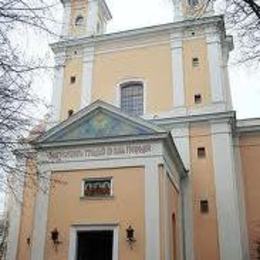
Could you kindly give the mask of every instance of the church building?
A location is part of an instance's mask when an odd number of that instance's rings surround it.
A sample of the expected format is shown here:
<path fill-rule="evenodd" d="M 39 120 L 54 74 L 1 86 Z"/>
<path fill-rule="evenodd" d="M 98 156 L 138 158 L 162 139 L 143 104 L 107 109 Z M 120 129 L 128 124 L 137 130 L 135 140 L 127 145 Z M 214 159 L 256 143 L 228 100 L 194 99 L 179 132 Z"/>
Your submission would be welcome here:
<path fill-rule="evenodd" d="M 233 38 L 226 34 L 223 16 L 215 15 L 212 4 L 205 4 L 204 0 L 173 0 L 173 23 L 166 24 L 106 34 L 106 25 L 113 18 L 105 0 L 61 0 L 64 8 L 62 35 L 59 41 L 50 45 L 55 57 L 55 75 L 50 119 L 45 130 L 29 139 L 26 153 L 31 155 L 28 159 L 16 158 L 26 172 L 19 195 L 20 202 L 15 198 L 9 198 L 9 230 L 6 260 L 251 260 L 260 258 L 260 119 L 237 120 L 232 105 L 228 73 L 229 52 L 233 49 Z"/>

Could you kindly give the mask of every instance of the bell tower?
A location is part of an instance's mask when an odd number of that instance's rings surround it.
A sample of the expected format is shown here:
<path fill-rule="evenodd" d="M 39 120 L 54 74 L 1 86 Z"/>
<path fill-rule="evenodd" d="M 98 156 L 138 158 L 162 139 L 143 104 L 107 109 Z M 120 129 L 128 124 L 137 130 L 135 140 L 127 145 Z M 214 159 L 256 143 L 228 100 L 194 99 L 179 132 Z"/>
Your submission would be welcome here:
<path fill-rule="evenodd" d="M 106 31 L 106 27 L 107 23 L 112 17 L 108 7 L 104 0 L 61 0 L 64 8 L 63 22 L 62 27 L 62 33 L 61 38 L 71 38 L 89 36 L 100 34 L 104 33 Z"/>
<path fill-rule="evenodd" d="M 173 0 L 174 10 L 174 21 L 178 21 L 188 19 L 197 18 L 205 16 L 209 16 L 214 14 L 214 11 L 212 1 L 206 0 Z"/>

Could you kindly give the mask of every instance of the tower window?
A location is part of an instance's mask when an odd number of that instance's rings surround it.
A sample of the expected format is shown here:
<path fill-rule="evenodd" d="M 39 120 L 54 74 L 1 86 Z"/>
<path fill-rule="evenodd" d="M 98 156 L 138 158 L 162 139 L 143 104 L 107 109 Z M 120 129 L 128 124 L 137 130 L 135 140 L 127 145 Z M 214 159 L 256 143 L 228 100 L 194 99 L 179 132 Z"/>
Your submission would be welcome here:
<path fill-rule="evenodd" d="M 192 58 L 192 66 L 194 67 L 198 67 L 199 65 L 199 58 L 195 57 L 196 58 Z"/>
<path fill-rule="evenodd" d="M 70 109 L 69 111 L 68 109 L 68 117 L 71 117 L 73 115 L 74 111 L 75 110 Z"/>
<path fill-rule="evenodd" d="M 195 96 L 194 94 L 194 103 L 196 104 L 200 104 L 202 102 L 202 98 L 200 94 L 196 94 Z"/>
<path fill-rule="evenodd" d="M 143 84 L 139 82 L 128 82 L 130 83 L 123 84 L 121 87 L 121 110 L 129 115 L 138 116 L 142 115 L 144 110 L 143 100 L 144 98 L 143 88 Z"/>
<path fill-rule="evenodd" d="M 201 200 L 200 203 L 200 212 L 204 214 L 208 213 L 209 211 L 209 205 L 208 200 Z"/>
<path fill-rule="evenodd" d="M 71 76 L 70 79 L 70 83 L 73 84 L 76 82 L 76 76 Z"/>
<path fill-rule="evenodd" d="M 76 17 L 75 22 L 75 26 L 83 26 L 84 20 L 83 16 L 80 15 Z"/>
<path fill-rule="evenodd" d="M 197 150 L 197 154 L 198 158 L 205 158 L 206 156 L 206 151 L 205 147 L 199 147 Z"/>

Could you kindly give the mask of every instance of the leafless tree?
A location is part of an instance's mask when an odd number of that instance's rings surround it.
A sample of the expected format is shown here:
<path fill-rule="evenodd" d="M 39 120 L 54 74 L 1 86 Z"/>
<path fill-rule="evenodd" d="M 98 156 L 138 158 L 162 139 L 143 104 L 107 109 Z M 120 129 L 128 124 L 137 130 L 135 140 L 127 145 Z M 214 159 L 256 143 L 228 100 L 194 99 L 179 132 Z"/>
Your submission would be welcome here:
<path fill-rule="evenodd" d="M 41 100 L 32 92 L 32 83 L 36 74 L 39 70 L 47 68 L 47 63 L 45 59 L 41 59 L 33 54 L 32 50 L 27 49 L 26 43 L 30 38 L 37 37 L 40 41 L 41 37 L 45 37 L 49 35 L 56 35 L 53 30 L 55 21 L 53 13 L 59 1 L 53 0 L 0 0 L 0 152 L 0 192 L 8 188 L 15 193 L 16 188 L 12 186 L 10 179 L 16 178 L 16 183 L 24 179 L 22 175 L 27 173 L 14 159 L 13 151 L 19 146 L 23 145 L 24 141 L 23 136 L 27 136 L 32 126 L 38 119 L 36 113 Z M 28 154 L 24 153 L 18 156 L 28 156 Z M 33 132 L 39 131 L 39 127 Z"/>
<path fill-rule="evenodd" d="M 235 61 L 240 63 L 244 63 L 247 65 L 254 65 L 258 66 L 260 62 L 260 0 L 209 0 L 209 2 L 213 2 L 217 4 L 215 5 L 221 6 L 221 12 L 223 12 L 226 21 L 226 25 L 229 33 L 231 33 L 234 37 L 236 49 L 236 54 Z"/>

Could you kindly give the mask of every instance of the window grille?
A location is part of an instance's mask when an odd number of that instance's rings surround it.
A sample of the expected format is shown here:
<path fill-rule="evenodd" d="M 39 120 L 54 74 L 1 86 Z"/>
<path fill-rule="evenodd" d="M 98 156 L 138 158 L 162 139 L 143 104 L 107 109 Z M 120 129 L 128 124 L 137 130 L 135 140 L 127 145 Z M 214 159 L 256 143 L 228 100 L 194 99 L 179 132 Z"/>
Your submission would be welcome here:
<path fill-rule="evenodd" d="M 143 101 L 144 97 L 143 88 L 143 83 L 134 82 L 132 83 L 128 83 L 121 86 L 121 110 L 126 113 L 133 116 L 138 116 L 143 115 L 144 109 Z"/>

